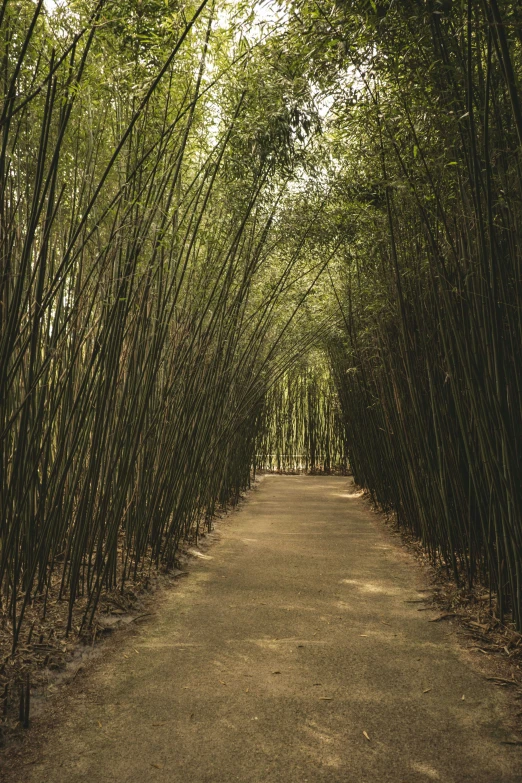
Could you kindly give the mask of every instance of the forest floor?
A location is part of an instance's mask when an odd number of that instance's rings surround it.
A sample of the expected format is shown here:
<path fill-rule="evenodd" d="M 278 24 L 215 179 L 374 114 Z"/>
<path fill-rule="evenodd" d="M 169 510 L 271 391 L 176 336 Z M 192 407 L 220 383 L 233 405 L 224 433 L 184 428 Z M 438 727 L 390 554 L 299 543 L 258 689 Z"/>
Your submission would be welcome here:
<path fill-rule="evenodd" d="M 430 602 L 432 591 L 427 570 L 404 548 L 347 478 L 316 476 L 266 476 L 238 511 L 221 522 L 212 542 L 192 561 L 188 576 L 156 598 L 154 616 L 106 644 L 102 653 L 83 670 L 34 722 L 23 756 L 12 757 L 4 771 L 8 783 L 163 783 L 277 783 L 427 783 L 522 783 L 522 747 L 516 727 L 512 689 L 497 687 L 478 655 L 461 644 L 457 625 Z"/>

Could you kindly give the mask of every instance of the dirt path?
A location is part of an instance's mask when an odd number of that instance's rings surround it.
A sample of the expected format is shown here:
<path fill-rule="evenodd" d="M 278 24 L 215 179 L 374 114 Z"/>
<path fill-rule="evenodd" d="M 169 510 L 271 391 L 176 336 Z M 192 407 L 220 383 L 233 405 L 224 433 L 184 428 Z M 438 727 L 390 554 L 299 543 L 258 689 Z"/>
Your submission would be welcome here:
<path fill-rule="evenodd" d="M 25 767 L 16 783 L 109 783 L 233 783 L 317 783 L 423 783 L 513 783 L 522 781 L 522 747 L 501 744 L 513 738 L 503 717 L 507 712 L 507 696 L 471 668 L 447 623 L 430 623 L 433 611 L 418 611 L 424 585 L 421 569 L 385 536 L 348 479 L 333 477 L 268 477 L 223 527 L 219 542 L 208 551 L 212 559 L 198 561 L 191 574 L 162 600 L 156 617 L 97 666 L 73 697 L 66 719 L 51 732 L 40 763 Z"/>

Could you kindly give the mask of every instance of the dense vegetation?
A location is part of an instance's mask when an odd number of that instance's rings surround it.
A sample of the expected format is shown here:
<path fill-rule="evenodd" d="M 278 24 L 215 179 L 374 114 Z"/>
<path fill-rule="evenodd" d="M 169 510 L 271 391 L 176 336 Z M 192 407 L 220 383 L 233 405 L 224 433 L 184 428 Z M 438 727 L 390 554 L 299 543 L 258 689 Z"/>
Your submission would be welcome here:
<path fill-rule="evenodd" d="M 214 8 L 131 3 L 122 11 L 121 4 L 69 4 L 50 13 L 30 1 L 4 4 L 2 11 L 3 131 L 0 163 L 2 230 L 0 417 L 1 443 L 0 579 L 3 611 L 16 648 L 28 605 L 39 599 L 45 615 L 48 595 L 68 602 L 67 633 L 72 628 L 74 608 L 81 598 L 80 628 L 92 620 L 101 592 L 134 579 L 142 566 L 173 564 L 178 542 L 248 485 L 263 395 L 294 358 L 297 346 L 286 334 L 321 268 L 308 269 L 306 223 L 287 236 L 275 222 L 275 213 L 285 211 L 289 139 L 263 141 L 259 127 L 262 69 L 236 28 L 227 30 Z M 278 84 L 268 98 L 276 109 L 288 99 Z"/>
<path fill-rule="evenodd" d="M 489 1 L 378 3 L 360 20 L 356 37 L 345 38 L 351 4 L 336 6 L 335 12 L 309 23 L 320 27 L 330 44 L 343 45 L 365 98 L 338 103 L 337 127 L 364 151 L 363 163 L 347 168 L 347 188 L 364 188 L 365 230 L 372 238 L 372 251 L 356 248 L 339 298 L 345 327 L 329 348 L 342 406 L 351 463 L 357 481 L 368 489 L 377 503 L 396 512 L 399 523 L 421 539 L 434 559 L 445 563 L 458 581 L 489 583 L 501 620 L 509 614 L 522 629 L 522 409 L 521 314 L 522 274 L 522 144 L 522 9 L 518 3 Z"/>
<path fill-rule="evenodd" d="M 293 472 L 326 473 L 337 472 L 346 473 L 348 469 L 348 452 L 343 423 L 340 416 L 340 408 L 329 365 L 322 356 L 312 352 L 306 355 L 306 360 L 299 360 L 265 393 L 256 447 L 256 458 L 254 469 L 282 472 Z"/>
<path fill-rule="evenodd" d="M 456 0 L 299 0 L 269 4 L 124 0 L 76 0 L 58 5 L 30 0 L 3 0 L 0 9 L 1 136 L 0 161 L 0 575 L 2 626 L 16 649 L 29 607 L 45 615 L 49 599 L 67 604 L 64 632 L 90 624 L 103 591 L 124 587 L 145 568 L 173 565 L 179 543 L 248 486 L 252 467 L 325 470 L 346 466 L 347 453 L 356 479 L 461 580 L 487 582 L 498 599 L 498 611 L 522 628 L 521 278 L 522 250 L 522 15 L 517 2 Z"/>

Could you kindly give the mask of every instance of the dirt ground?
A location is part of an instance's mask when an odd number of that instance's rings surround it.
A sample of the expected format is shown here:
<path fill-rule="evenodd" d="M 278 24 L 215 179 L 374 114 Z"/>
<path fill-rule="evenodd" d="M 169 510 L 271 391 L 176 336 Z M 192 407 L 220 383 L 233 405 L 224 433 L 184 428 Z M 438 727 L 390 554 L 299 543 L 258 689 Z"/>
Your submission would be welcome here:
<path fill-rule="evenodd" d="M 423 605 L 429 590 L 425 570 L 386 533 L 350 480 L 344 477 L 266 476 L 239 511 L 222 524 L 216 541 L 193 566 L 177 587 L 164 592 L 153 618 L 107 647 L 101 656 L 34 722 L 33 737 L 23 757 L 3 771 L 8 783 L 156 783 L 232 783 L 315 783 L 320 780 L 330 783 L 522 783 L 522 748 L 512 720 L 513 708 L 510 693 L 487 680 L 459 643 L 451 621 L 433 622 L 440 613 Z"/>

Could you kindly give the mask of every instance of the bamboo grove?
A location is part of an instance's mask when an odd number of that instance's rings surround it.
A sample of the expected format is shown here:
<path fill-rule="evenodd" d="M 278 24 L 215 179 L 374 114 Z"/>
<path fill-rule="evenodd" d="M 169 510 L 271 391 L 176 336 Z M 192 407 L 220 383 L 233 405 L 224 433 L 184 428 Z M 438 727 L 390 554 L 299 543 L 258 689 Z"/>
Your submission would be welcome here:
<path fill-rule="evenodd" d="M 434 561 L 444 563 L 457 581 L 488 584 L 500 618 L 522 625 L 521 349 L 522 179 L 522 11 L 509 0 L 292 0 L 266 3 L 159 0 L 72 0 L 61 5 L 41 0 L 0 0 L 1 149 L 0 161 L 0 611 L 15 650 L 31 605 L 45 615 L 49 601 L 65 605 L 67 632 L 90 625 L 103 592 L 124 588 L 145 570 L 174 565 L 179 544 L 249 486 L 254 470 L 346 470 L 349 463 L 357 483 L 424 544 Z"/>
<path fill-rule="evenodd" d="M 346 100 L 336 120 L 365 159 L 364 170 L 351 164 L 351 179 L 346 186 L 361 208 L 361 218 L 373 241 L 355 245 L 342 282 L 334 294 L 343 325 L 331 339 L 328 348 L 342 407 L 351 464 L 357 482 L 368 489 L 377 504 L 396 513 L 399 524 L 421 539 L 435 562 L 443 562 L 458 582 L 489 585 L 499 619 L 511 619 L 522 629 L 522 361 L 522 233 L 522 10 L 519 4 L 493 0 L 470 2 L 361 3 L 355 39 L 346 35 L 350 4 L 320 9 L 310 23 L 343 52 L 343 62 L 353 75 L 351 94 L 339 87 Z"/>
<path fill-rule="evenodd" d="M 28 606 L 38 599 L 45 615 L 48 598 L 68 605 L 67 631 L 71 630 L 75 604 L 81 600 L 82 616 L 77 630 L 91 622 L 102 591 L 124 587 L 143 568 L 173 565 L 179 542 L 212 517 L 216 508 L 236 499 L 249 482 L 263 396 L 270 382 L 292 362 L 296 349 L 286 332 L 299 318 L 298 309 L 318 273 L 307 274 L 298 251 L 306 244 L 306 226 L 290 241 L 272 229 L 276 208 L 283 208 L 288 171 L 277 180 L 278 144 L 267 144 L 243 163 L 242 149 L 256 139 L 255 78 L 249 89 L 249 44 L 224 32 L 214 37 L 218 12 L 206 2 L 183 9 L 150 2 L 143 16 L 130 6 L 122 23 L 120 3 L 73 4 L 49 14 L 42 2 L 4 2 L 1 7 L 3 108 L 0 165 L 1 274 L 0 411 L 1 448 L 0 575 L 2 610 L 16 648 Z M 267 269 L 270 253 L 278 253 L 279 267 Z M 287 140 L 279 144 L 282 159 Z"/>

